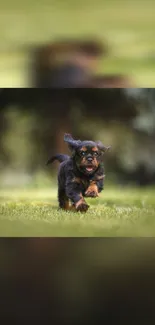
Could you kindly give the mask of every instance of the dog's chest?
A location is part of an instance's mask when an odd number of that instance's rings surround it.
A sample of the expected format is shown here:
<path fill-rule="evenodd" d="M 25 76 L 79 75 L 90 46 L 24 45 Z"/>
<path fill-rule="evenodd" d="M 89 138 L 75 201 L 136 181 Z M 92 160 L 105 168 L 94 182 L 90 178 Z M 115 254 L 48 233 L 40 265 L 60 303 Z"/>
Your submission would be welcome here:
<path fill-rule="evenodd" d="M 74 177 L 73 182 L 74 182 L 81 185 L 81 187 L 85 190 L 91 185 L 92 181 L 92 180 L 82 178 L 78 177 Z"/>

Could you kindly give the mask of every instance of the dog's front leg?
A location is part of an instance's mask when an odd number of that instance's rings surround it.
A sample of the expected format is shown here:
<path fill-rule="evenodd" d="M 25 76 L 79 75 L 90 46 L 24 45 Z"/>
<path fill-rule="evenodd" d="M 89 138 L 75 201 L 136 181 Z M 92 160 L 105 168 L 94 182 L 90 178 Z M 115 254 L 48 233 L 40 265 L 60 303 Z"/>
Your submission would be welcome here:
<path fill-rule="evenodd" d="M 68 198 L 72 201 L 75 207 L 76 211 L 85 212 L 88 210 L 89 206 L 85 201 L 82 195 L 82 192 L 79 184 L 77 184 L 71 181 L 70 181 L 66 183 L 66 194 Z"/>
<path fill-rule="evenodd" d="M 96 181 L 91 181 L 91 182 L 85 193 L 85 196 L 88 197 L 97 197 L 99 196 L 99 192 L 98 188 L 97 183 Z"/>
<path fill-rule="evenodd" d="M 92 180 L 91 179 L 90 184 L 85 192 L 85 196 L 88 197 L 98 197 L 100 192 L 103 190 L 104 186 L 104 175 L 100 175 L 99 177 L 98 175 L 96 180 Z"/>

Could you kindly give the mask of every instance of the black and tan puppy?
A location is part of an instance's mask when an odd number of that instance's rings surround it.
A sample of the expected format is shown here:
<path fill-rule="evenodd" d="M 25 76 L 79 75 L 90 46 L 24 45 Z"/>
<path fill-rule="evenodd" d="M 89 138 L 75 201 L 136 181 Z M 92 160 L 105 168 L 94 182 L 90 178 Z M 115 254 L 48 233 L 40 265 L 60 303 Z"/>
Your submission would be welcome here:
<path fill-rule="evenodd" d="M 59 167 L 58 180 L 58 191 L 59 207 L 66 210 L 74 209 L 77 211 L 86 212 L 90 206 L 85 202 L 84 197 L 89 197 L 93 198 L 97 197 L 102 190 L 104 186 L 104 170 L 102 160 L 103 154 L 111 147 L 106 147 L 100 142 L 74 140 L 70 134 L 65 134 L 64 141 L 68 143 L 69 148 L 72 152 L 72 156 L 65 155 L 59 154 L 53 157 L 48 160 L 47 165 L 53 161 L 57 160 L 61 163 Z M 73 202 L 72 203 L 72 207 L 69 206 L 69 201 Z"/>

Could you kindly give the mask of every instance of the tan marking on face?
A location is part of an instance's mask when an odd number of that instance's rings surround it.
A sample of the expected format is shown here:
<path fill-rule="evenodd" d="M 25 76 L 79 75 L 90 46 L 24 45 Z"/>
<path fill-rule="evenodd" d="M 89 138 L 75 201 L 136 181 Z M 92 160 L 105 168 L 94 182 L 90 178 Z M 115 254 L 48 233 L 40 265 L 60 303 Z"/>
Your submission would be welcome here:
<path fill-rule="evenodd" d="M 96 158 L 94 158 L 93 163 L 97 168 L 99 165 L 99 163 Z"/>
<path fill-rule="evenodd" d="M 81 161 L 81 163 L 85 165 L 86 163 L 87 165 L 87 161 L 85 157 L 83 157 Z"/>
<path fill-rule="evenodd" d="M 83 147 L 79 150 L 82 151 L 87 151 L 87 148 L 85 147 Z"/>
<path fill-rule="evenodd" d="M 97 147 L 93 147 L 92 150 L 93 151 L 97 151 L 98 152 L 99 151 Z"/>

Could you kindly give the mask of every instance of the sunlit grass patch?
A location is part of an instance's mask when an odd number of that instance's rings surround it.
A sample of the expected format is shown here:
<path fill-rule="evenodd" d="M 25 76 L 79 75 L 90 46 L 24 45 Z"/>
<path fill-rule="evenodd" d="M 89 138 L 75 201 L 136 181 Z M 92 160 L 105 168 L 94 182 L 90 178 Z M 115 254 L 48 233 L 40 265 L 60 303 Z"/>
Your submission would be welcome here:
<path fill-rule="evenodd" d="M 155 212 L 154 189 L 139 190 L 135 189 L 107 188 L 98 199 L 86 199 L 90 206 L 90 208 L 86 214 L 62 211 L 58 207 L 56 187 L 54 190 L 46 189 L 4 190 L 0 190 L 0 235 L 3 236 L 146 236 L 155 236 Z"/>

